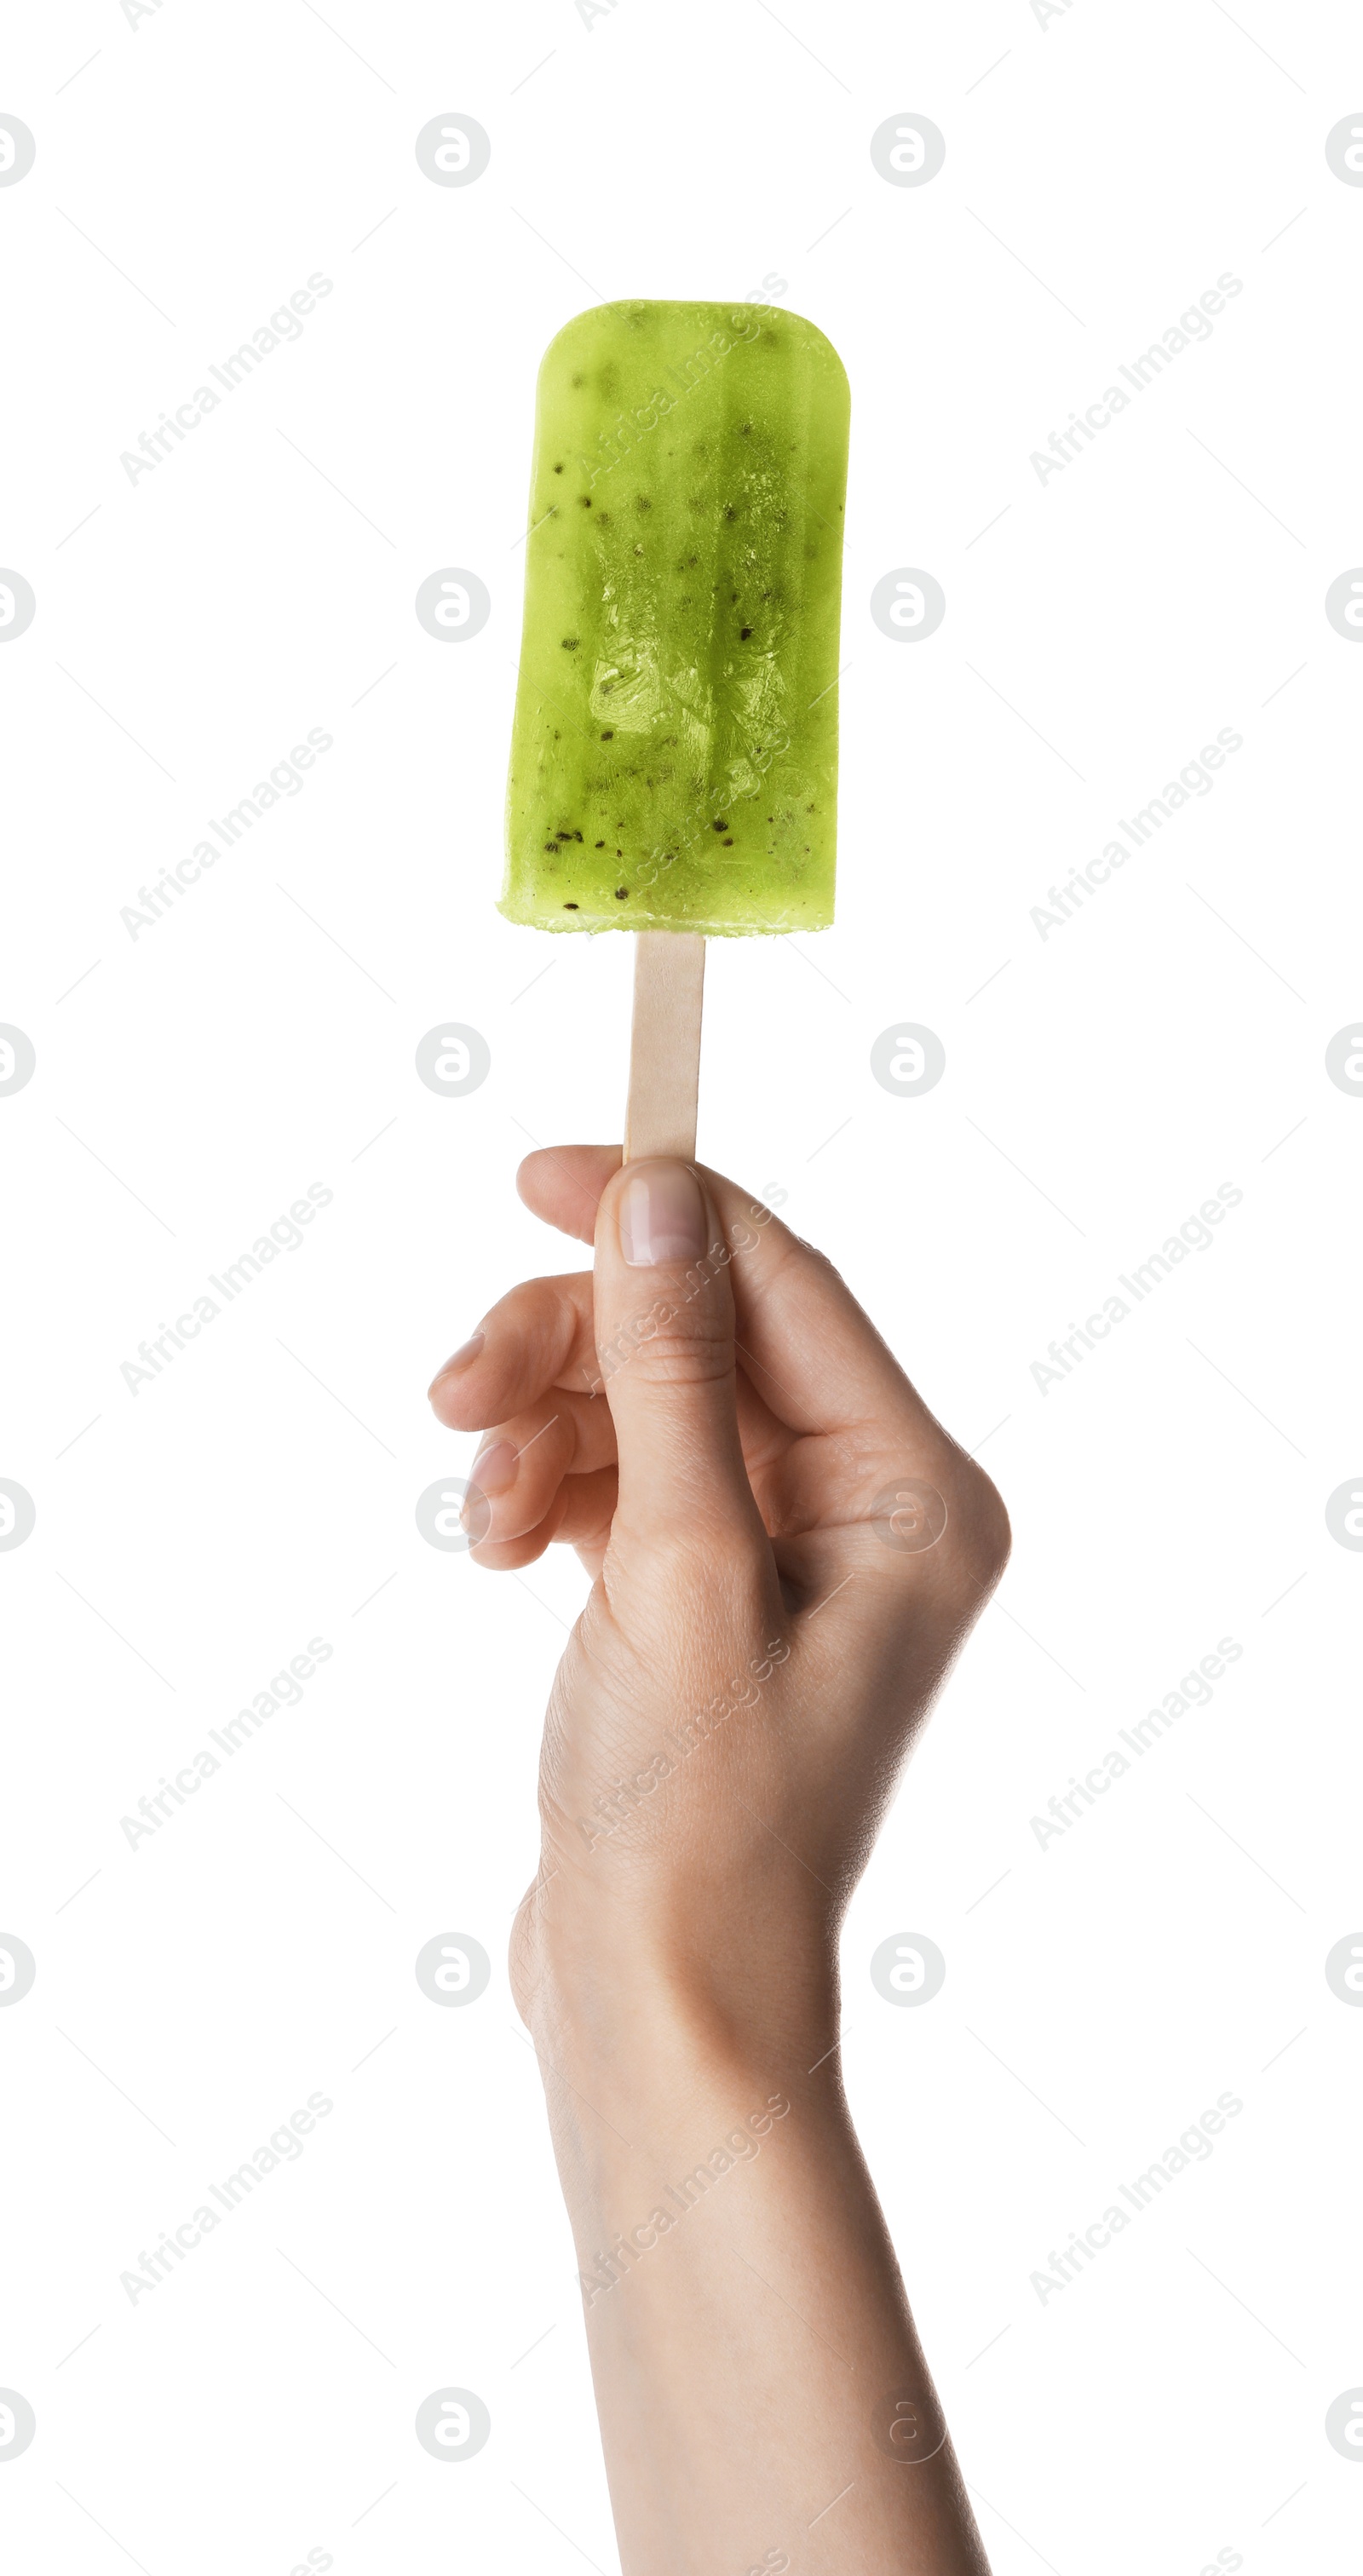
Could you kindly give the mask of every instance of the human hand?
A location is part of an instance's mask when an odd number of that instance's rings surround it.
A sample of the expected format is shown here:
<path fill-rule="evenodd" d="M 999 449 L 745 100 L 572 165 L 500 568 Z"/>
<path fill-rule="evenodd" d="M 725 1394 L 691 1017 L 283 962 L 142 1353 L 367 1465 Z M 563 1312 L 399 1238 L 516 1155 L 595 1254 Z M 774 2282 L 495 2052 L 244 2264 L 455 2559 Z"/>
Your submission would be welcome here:
<path fill-rule="evenodd" d="M 431 1402 L 449 1427 L 484 1430 L 468 1515 L 479 1565 L 522 1568 L 556 1539 L 574 1543 L 595 1581 L 559 1668 L 546 1725 L 541 1775 L 543 1865 L 513 1948 L 518 1993 L 529 2018 L 547 1970 L 559 2018 L 608 1964 L 612 1996 L 628 2012 L 628 1987 L 661 1988 L 737 2045 L 782 1995 L 815 2033 L 830 2017 L 833 1938 L 914 1732 L 1007 1559 L 1007 1518 L 993 1484 L 934 1418 L 831 1265 L 728 1179 L 669 1161 L 621 1166 L 617 1148 L 571 1147 L 533 1153 L 520 1168 L 520 1193 L 537 1215 L 596 1245 L 596 1270 L 522 1283 L 492 1309 L 475 1338 L 434 1380 Z"/>

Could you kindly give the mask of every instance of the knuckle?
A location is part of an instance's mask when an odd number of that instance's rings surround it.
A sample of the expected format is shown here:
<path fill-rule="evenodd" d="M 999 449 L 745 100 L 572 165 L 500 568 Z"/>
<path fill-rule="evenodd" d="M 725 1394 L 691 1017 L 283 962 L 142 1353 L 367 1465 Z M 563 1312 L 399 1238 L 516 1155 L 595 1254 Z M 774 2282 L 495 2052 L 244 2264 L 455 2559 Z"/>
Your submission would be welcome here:
<path fill-rule="evenodd" d="M 757 1638 L 775 1638 L 779 1617 L 770 1599 L 769 1571 L 740 1529 L 699 1528 L 694 1520 L 681 1515 L 671 1528 L 651 1519 L 641 1531 L 618 1523 L 610 1541 L 613 1574 L 637 1606 L 647 1598 L 643 1630 L 684 1691 L 704 1698 L 706 1688 L 740 1668 Z"/>
<path fill-rule="evenodd" d="M 678 1309 L 661 1299 L 648 1314 L 623 1327 L 598 1347 L 598 1360 L 607 1388 L 624 1370 L 635 1384 L 667 1386 L 713 1384 L 734 1376 L 733 1328 L 728 1315 L 710 1313 L 700 1301 L 688 1309 Z"/>
<path fill-rule="evenodd" d="M 994 1589 L 1008 1561 L 1011 1545 L 1009 1518 L 1001 1497 L 988 1474 L 944 1435 L 942 1440 L 916 1452 L 911 1469 L 902 1469 L 898 1481 L 882 1488 L 873 1507 L 873 1525 L 886 1546 L 909 1568 L 919 1568 L 930 1585 L 942 1584 L 950 1598 L 978 1608 Z"/>
<path fill-rule="evenodd" d="M 998 1489 L 986 1472 L 972 1462 L 968 1474 L 963 1480 L 957 1519 L 960 1547 L 969 1577 L 982 1596 L 993 1590 L 1004 1572 L 1011 1552 L 1012 1536 L 1008 1513 Z"/>
<path fill-rule="evenodd" d="M 700 1338 L 662 1337 L 641 1350 L 635 1365 L 635 1378 L 640 1385 L 668 1388 L 718 1384 L 733 1376 L 733 1354 Z"/>

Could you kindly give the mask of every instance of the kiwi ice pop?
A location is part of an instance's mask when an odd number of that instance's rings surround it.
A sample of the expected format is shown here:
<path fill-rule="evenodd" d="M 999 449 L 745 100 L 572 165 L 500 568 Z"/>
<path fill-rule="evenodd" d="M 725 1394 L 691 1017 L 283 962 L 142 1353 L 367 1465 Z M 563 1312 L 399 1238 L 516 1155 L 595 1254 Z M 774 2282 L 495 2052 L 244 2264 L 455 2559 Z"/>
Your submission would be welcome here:
<path fill-rule="evenodd" d="M 523 636 L 507 798 L 507 867 L 500 908 L 511 920 L 549 930 L 668 930 L 717 936 L 819 929 L 833 921 L 836 819 L 838 634 L 849 406 L 847 378 L 831 342 L 808 320 L 771 307 L 625 300 L 579 314 L 552 341 L 540 368 L 529 521 Z"/>

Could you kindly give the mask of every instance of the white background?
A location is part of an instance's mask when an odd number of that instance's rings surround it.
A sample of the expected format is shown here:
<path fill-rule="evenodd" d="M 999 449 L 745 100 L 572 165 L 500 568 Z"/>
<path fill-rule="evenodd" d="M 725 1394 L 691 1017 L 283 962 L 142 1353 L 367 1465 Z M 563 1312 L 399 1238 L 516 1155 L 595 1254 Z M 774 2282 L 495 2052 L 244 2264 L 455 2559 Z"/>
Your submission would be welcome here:
<path fill-rule="evenodd" d="M 535 369 L 552 332 L 598 297 L 775 295 L 831 334 L 852 382 L 838 928 L 821 938 L 712 948 L 700 1146 L 834 1255 L 931 1402 L 1001 1484 L 1016 1530 L 1012 1569 L 948 1688 L 851 1913 L 845 1944 L 847 2082 L 998 2576 L 1196 2576 L 1223 2551 L 1257 2575 L 1356 2564 L 1363 2469 L 1325 2441 L 1326 2405 L 1362 2380 L 1355 2168 L 1362 2022 L 1325 1985 L 1324 1954 L 1363 1921 L 1345 1641 L 1363 1565 L 1326 1530 L 1326 1498 L 1363 1467 L 1356 1378 L 1358 1103 L 1326 1078 L 1324 1048 L 1358 1007 L 1357 652 L 1324 618 L 1326 586 L 1363 557 L 1356 322 L 1363 195 L 1329 173 L 1324 135 L 1363 101 L 1363 33 L 1345 7 L 1080 0 L 1042 26 L 1026 0 L 956 10 L 625 0 L 587 28 L 573 0 L 494 9 L 171 0 L 130 27 L 117 0 L 74 0 L 14 19 L 1 100 L 37 137 L 34 169 L 1 195 L 7 454 L 0 555 L 37 593 L 34 623 L 0 651 L 9 895 L 1 1016 L 33 1039 L 37 1073 L 0 1107 L 11 1362 L 0 1471 L 33 1494 L 37 1527 L 0 1565 L 10 1649 L 1 1924 L 37 1957 L 34 1991 L 3 2012 L 6 2255 L 0 2376 L 37 2410 L 33 2445 L 0 2468 L 0 2527 L 22 2576 L 294 2569 L 312 2549 L 345 2571 L 615 2567 L 576 2286 L 532 2056 L 507 1994 L 505 1932 L 533 1864 L 540 1711 L 584 1579 L 572 1557 L 493 1580 L 419 1537 L 415 1496 L 469 1456 L 429 1416 L 426 1380 L 516 1276 L 575 1264 L 513 1194 L 527 1142 L 619 1134 L 630 943 L 539 939 L 495 914 Z M 292 2162 L 134 2306 L 119 2279 L 316 2089 L 335 2105 Z M 119 1822 L 316 1635 L 334 1650 L 303 1694 L 135 1851 Z M 236 850 L 135 940 L 119 912 L 315 726 L 334 746 Z M 1212 2153 L 1044 2305 L 1029 2279 L 1224 2091 L 1243 2102 Z M 1044 1850 L 1029 1821 L 1227 1636 L 1244 1650 L 1212 1697 Z M 317 270 L 333 283 L 303 332 L 135 484 L 119 459 Z M 1243 292 L 1095 444 L 1043 485 L 1028 459 L 1228 270 Z M 1225 727 L 1244 747 L 1077 916 L 1042 940 L 1030 913 Z M 333 1203 L 199 1338 L 132 1394 L 120 1366 L 315 1181 Z M 1100 1347 L 1042 1393 L 1031 1367 L 1224 1182 L 1243 1202 Z M 443 2384 L 478 2391 L 494 2428 L 477 2459 L 439 2465 L 414 2440 L 416 2405 Z M 445 1012 L 486 1035 L 492 1074 L 461 1101 L 422 1088 L 413 1050 Z M 866 1971 L 877 1942 L 913 1929 L 944 1950 L 946 1987 L 918 2011 L 883 2003 Z M 443 645 L 414 618 L 417 583 L 446 564 L 476 569 L 493 597 L 481 635 Z M 438 2011 L 412 1977 L 420 1944 L 454 1928 L 492 1954 L 487 1994 Z M 946 1076 L 917 1100 L 878 1087 L 868 1054 L 898 1014 L 941 1035 Z M 907 564 L 942 582 L 947 619 L 917 645 L 876 630 L 871 584 Z M 869 136 L 902 110 L 943 128 L 946 167 L 922 189 L 877 176 Z M 471 187 L 431 185 L 413 139 L 445 110 L 486 126 L 492 162 Z M 814 2507 L 791 2498 L 792 2565 Z"/>

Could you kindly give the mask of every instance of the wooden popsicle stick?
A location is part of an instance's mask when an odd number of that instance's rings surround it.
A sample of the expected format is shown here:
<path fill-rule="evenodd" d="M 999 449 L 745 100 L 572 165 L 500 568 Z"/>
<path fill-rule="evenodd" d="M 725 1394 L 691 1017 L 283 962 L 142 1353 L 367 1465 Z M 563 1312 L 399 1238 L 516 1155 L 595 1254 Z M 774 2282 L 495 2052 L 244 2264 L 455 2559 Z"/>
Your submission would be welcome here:
<path fill-rule="evenodd" d="M 652 1156 L 672 1156 L 691 1162 L 695 1155 L 705 947 L 702 935 L 646 930 L 637 934 L 629 1081 L 624 1144 L 625 1162 Z"/>

